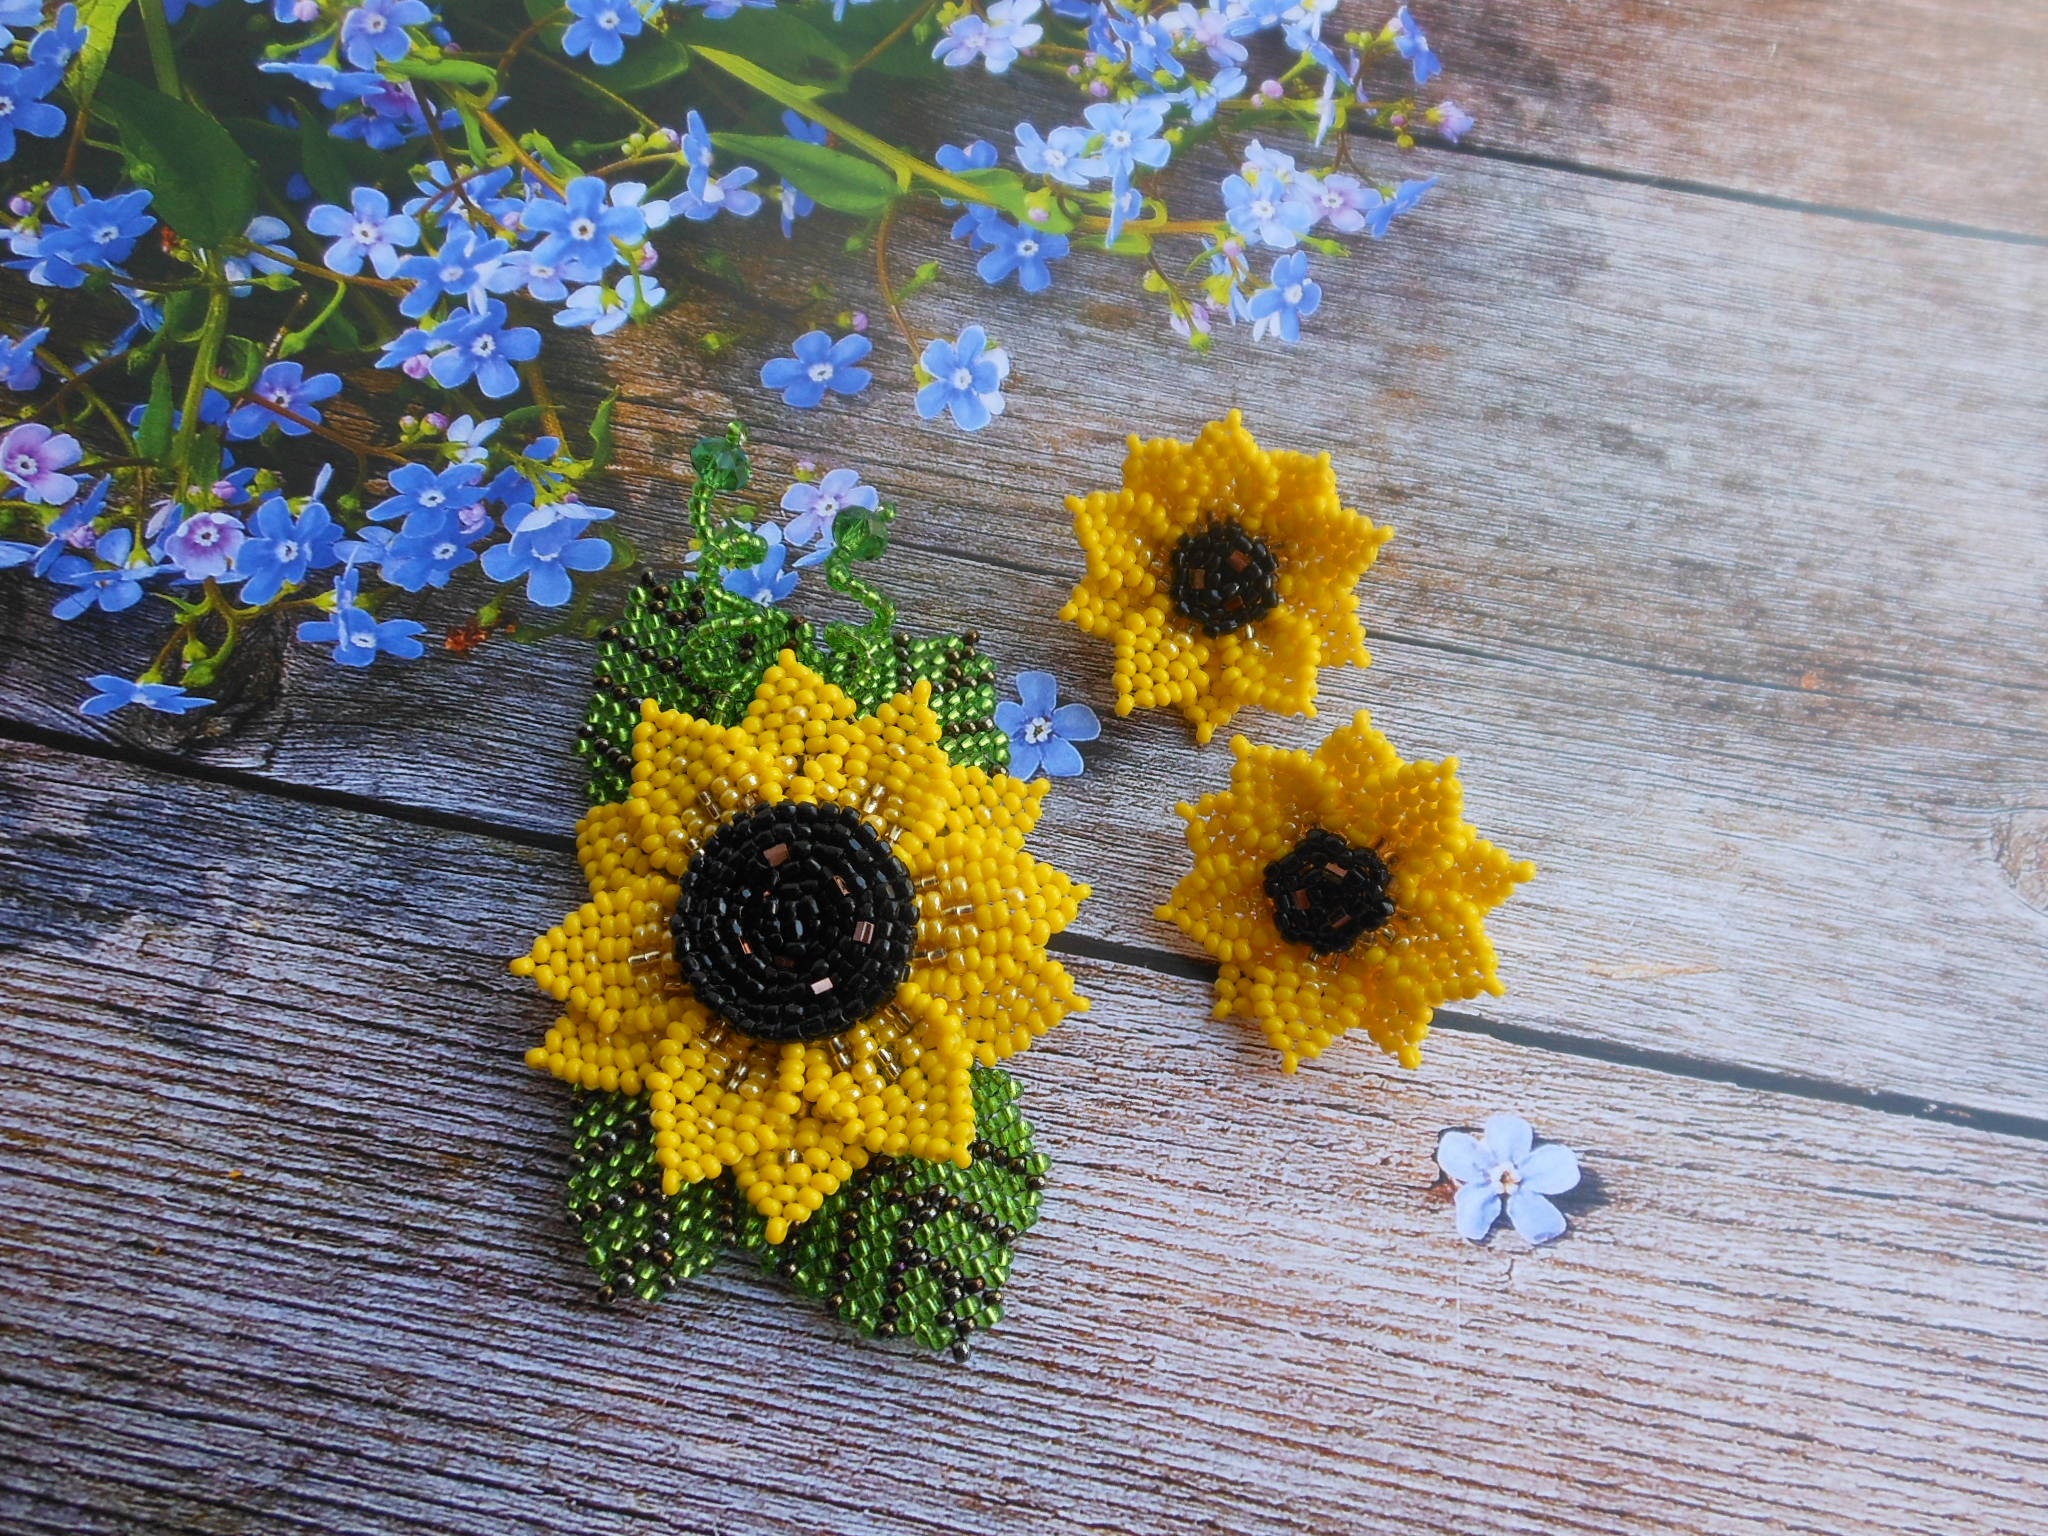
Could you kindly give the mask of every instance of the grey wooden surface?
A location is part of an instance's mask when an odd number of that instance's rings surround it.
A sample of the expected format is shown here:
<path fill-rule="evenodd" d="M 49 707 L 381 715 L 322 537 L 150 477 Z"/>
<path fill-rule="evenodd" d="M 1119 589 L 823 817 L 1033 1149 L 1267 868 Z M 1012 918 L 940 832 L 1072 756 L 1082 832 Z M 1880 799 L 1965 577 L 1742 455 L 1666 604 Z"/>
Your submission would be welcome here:
<path fill-rule="evenodd" d="M 563 1095 L 519 1064 L 549 1010 L 501 966 L 577 894 L 568 845 L 589 648 L 502 643 L 363 680 L 295 650 L 216 715 L 96 724 L 75 715 L 81 671 L 140 661 L 138 626 L 95 619 L 59 629 L 19 581 L 0 588 L 0 1394 L 0 1527 L 9 1530 L 2032 1532 L 2048 1480 L 2048 1054 L 2038 1022 L 2048 967 L 2048 618 L 2039 9 L 1722 5 L 1472 5 L 1429 20 L 1486 118 L 1474 152 L 1428 154 L 1443 191 L 1395 240 L 1327 273 L 1322 334 L 1292 354 L 1225 335 L 1217 362 L 1186 359 L 1120 288 L 991 295 L 955 254 L 917 312 L 931 332 L 984 318 L 1016 356 L 1010 416 L 971 440 L 909 415 L 902 348 L 876 330 L 885 393 L 811 416 L 783 411 L 750 375 L 803 322 L 813 280 L 873 306 L 871 275 L 818 240 L 745 252 L 756 300 L 709 296 L 592 354 L 571 410 L 621 384 L 620 524 L 657 565 L 682 551 L 676 470 L 705 426 L 746 413 L 771 480 L 797 456 L 862 464 L 906 509 L 883 580 L 923 628 L 979 626 L 1006 673 L 1042 662 L 1108 716 L 1107 653 L 1050 618 L 1079 566 L 1059 497 L 1114 478 L 1125 430 L 1185 434 L 1235 404 L 1269 442 L 1330 449 L 1350 497 L 1399 531 L 1360 591 L 1376 665 L 1326 677 L 1322 723 L 1245 717 L 1252 734 L 1301 746 L 1362 705 L 1410 756 L 1458 752 L 1481 829 L 1544 870 L 1492 923 L 1510 996 L 1452 1013 L 1409 1075 L 1352 1041 L 1284 1080 L 1246 1027 L 1212 1022 L 1186 946 L 1148 915 L 1178 869 L 1172 801 L 1222 782 L 1228 759 L 1158 717 L 1109 723 L 1085 777 L 1052 797 L 1038 846 L 1094 886 L 1069 957 L 1095 1003 L 1017 1064 L 1054 1178 L 999 1327 L 961 1367 L 862 1342 L 733 1262 L 654 1309 L 597 1307 L 559 1212 Z M 1437 1131 L 1510 1107 L 1581 1150 L 1594 1179 L 1562 1244 L 1461 1243 L 1429 1163 Z M 713 357 L 691 339 L 714 322 L 735 344 Z"/>

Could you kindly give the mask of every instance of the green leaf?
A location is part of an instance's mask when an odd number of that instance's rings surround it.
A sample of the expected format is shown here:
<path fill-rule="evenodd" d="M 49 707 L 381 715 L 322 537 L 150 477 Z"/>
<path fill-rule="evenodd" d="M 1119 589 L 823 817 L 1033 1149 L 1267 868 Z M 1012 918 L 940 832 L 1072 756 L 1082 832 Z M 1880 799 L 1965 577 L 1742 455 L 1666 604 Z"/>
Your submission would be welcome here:
<path fill-rule="evenodd" d="M 717 1180 L 687 1184 L 676 1196 L 663 1196 L 645 1099 L 615 1093 L 579 1092 L 572 1119 L 573 1149 L 567 1201 L 569 1214 L 606 1293 L 659 1301 L 678 1282 L 701 1272 L 717 1259 L 728 1224 L 729 1181 Z"/>
<path fill-rule="evenodd" d="M 770 8 L 747 8 L 724 20 L 712 21 L 697 11 L 680 20 L 673 30 L 677 38 L 693 47 L 708 42 L 732 54 L 771 67 L 786 77 L 830 77 L 836 86 L 852 59 L 835 39 L 810 24 L 791 6 Z"/>
<path fill-rule="evenodd" d="M 598 70 L 595 75 L 600 84 L 620 95 L 630 95 L 647 90 L 683 75 L 691 65 L 689 50 L 669 34 L 650 30 L 627 43 L 624 57 L 612 66 Z"/>
<path fill-rule="evenodd" d="M 497 89 L 497 74 L 494 69 L 470 59 L 456 58 L 424 59 L 409 55 L 399 59 L 385 61 L 382 67 L 386 74 L 492 92 Z"/>
<path fill-rule="evenodd" d="M 116 123 L 131 176 L 153 192 L 154 211 L 176 233 L 199 246 L 213 246 L 240 236 L 256 210 L 257 180 L 254 164 L 220 123 L 199 109 L 117 73 L 101 79 L 97 99 L 102 114 Z"/>
<path fill-rule="evenodd" d="M 175 409 L 173 386 L 167 359 L 160 358 L 153 372 L 147 404 L 135 438 L 137 455 L 153 461 L 161 461 L 171 447 Z"/>
<path fill-rule="evenodd" d="M 89 103 L 104 72 L 116 40 L 120 21 L 134 0 L 78 0 L 78 21 L 88 31 L 86 42 L 68 72 L 70 88 L 76 101 L 81 104 Z"/>
<path fill-rule="evenodd" d="M 1046 1160 L 1035 1152 L 1029 1125 L 1014 1107 L 1019 1086 L 999 1068 L 972 1068 L 976 1139 L 970 1168 L 912 1158 L 875 1158 L 777 1246 L 766 1243 L 766 1222 L 750 1209 L 736 1210 L 734 1242 L 806 1294 L 823 1299 L 838 1316 L 863 1334 L 905 1335 L 936 1351 L 953 1347 L 1001 1318 L 1001 1292 L 1010 1275 L 1015 1241 L 1037 1220 Z"/>
<path fill-rule="evenodd" d="M 975 188 L 979 194 L 978 201 L 985 202 L 1021 220 L 1025 218 L 1030 206 L 1030 193 L 1017 173 L 998 167 L 959 173 L 959 179 Z"/>
<path fill-rule="evenodd" d="M 877 164 L 826 146 L 786 137 L 715 132 L 714 144 L 737 155 L 764 163 L 823 207 L 861 217 L 878 216 L 900 195 L 896 178 Z"/>
<path fill-rule="evenodd" d="M 177 289 L 164 296 L 162 310 L 164 318 L 161 332 L 172 339 L 185 345 L 193 342 L 203 321 L 206 301 L 204 293 L 195 288 Z"/>
<path fill-rule="evenodd" d="M 592 452 L 588 465 L 590 473 L 596 473 L 604 469 L 612 460 L 616 447 L 613 419 L 620 392 L 615 388 L 605 396 L 593 416 L 590 428 Z"/>

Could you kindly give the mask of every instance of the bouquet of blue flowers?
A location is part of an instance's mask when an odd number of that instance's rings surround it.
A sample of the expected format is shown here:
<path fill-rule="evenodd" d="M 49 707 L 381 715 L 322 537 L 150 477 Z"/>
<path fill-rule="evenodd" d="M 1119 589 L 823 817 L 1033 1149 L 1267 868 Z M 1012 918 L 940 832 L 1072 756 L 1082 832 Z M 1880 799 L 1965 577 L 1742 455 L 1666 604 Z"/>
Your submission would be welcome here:
<path fill-rule="evenodd" d="M 1223 324 L 1292 345 L 1322 300 L 1310 261 L 1386 235 L 1434 181 L 1371 178 L 1349 160 L 1360 141 L 1411 148 L 1424 130 L 1454 142 L 1472 123 L 1452 102 L 1418 98 L 1441 67 L 1408 8 L 1368 31 L 1339 29 L 1333 0 L 1215 0 L 1206 4 L 934 0 L 566 0 L 248 0 L 0 0 L 0 159 L 13 168 L 0 380 L 17 400 L 0 429 L 0 563 L 53 586 L 58 619 L 150 606 L 170 631 L 136 676 L 96 675 L 86 714 L 137 706 L 177 714 L 210 703 L 251 626 L 281 621 L 350 668 L 423 655 L 427 626 L 403 614 L 409 599 L 462 581 L 478 595 L 442 643 L 464 650 L 521 604 L 581 621 L 576 580 L 631 558 L 589 490 L 613 451 L 610 400 L 572 434 L 549 393 L 545 338 L 645 321 L 669 301 L 660 255 L 668 241 L 707 241 L 771 208 L 790 238 L 807 222 L 840 224 L 834 243 L 870 254 L 876 293 L 908 349 L 909 399 L 918 415 L 979 431 L 1003 412 L 1013 358 L 981 324 L 950 337 L 921 335 L 909 307 L 939 263 L 891 275 L 905 213 L 938 209 L 984 283 L 1046 293 L 1077 255 L 1128 260 L 1183 342 L 1206 352 Z M 970 70 L 1079 90 L 1074 120 L 1020 120 L 1010 143 L 907 145 L 887 125 L 885 84 Z M 762 533 L 761 566 L 724 573 L 731 590 L 771 604 L 829 555 L 835 516 L 861 478 L 843 469 L 803 478 Z M 797 410 L 865 394 L 873 381 L 865 313 L 848 303 L 758 369 L 761 384 Z M 1189 217 L 1167 208 L 1170 171 L 1208 141 L 1234 165 Z M 347 385 L 378 369 L 404 382 L 369 399 Z"/>

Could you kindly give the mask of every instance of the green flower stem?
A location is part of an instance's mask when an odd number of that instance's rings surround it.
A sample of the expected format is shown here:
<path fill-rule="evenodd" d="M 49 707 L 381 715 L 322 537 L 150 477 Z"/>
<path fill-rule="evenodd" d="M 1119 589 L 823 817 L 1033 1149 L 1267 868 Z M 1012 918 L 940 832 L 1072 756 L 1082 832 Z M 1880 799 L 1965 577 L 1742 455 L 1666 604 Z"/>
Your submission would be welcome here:
<path fill-rule="evenodd" d="M 910 154 L 845 120 L 818 103 L 816 89 L 796 85 L 737 55 L 697 45 L 691 52 L 755 91 L 819 124 L 896 174 L 900 187 L 907 192 L 913 180 L 922 180 L 963 201 L 979 205 L 993 206 L 987 190 Z"/>
<path fill-rule="evenodd" d="M 658 127 L 658 122 L 626 98 L 611 90 L 584 72 L 544 51 L 536 51 L 528 55 L 569 79 L 584 91 L 617 107 L 632 116 L 643 131 Z"/>
<path fill-rule="evenodd" d="M 899 204 L 892 201 L 882 215 L 874 241 L 875 266 L 879 290 L 894 323 L 903 339 L 915 370 L 918 365 L 919 351 L 915 337 L 908 325 L 891 282 L 888 269 L 889 238 L 893 230 Z"/>
<path fill-rule="evenodd" d="M 226 282 L 213 272 L 213 283 L 186 388 L 181 418 L 173 445 L 172 459 L 178 470 L 174 498 L 181 503 L 190 483 L 191 456 L 200 428 L 200 415 L 208 382 L 214 371 L 228 329 L 230 296 Z"/>
<path fill-rule="evenodd" d="M 170 29 L 162 0 L 141 0 L 140 7 L 145 35 L 158 89 L 165 95 L 176 98 L 182 96 L 182 84 L 172 43 Z"/>
<path fill-rule="evenodd" d="M 280 338 L 276 348 L 276 356 L 288 359 L 303 350 L 334 315 L 349 295 L 350 289 L 346 282 L 336 278 L 332 295 L 322 309 L 307 325 L 288 332 Z"/>
<path fill-rule="evenodd" d="M 908 13 L 898 24 L 866 53 L 850 65 L 846 73 L 850 76 L 865 68 L 890 49 L 937 8 L 942 0 L 924 0 L 921 4 Z"/>

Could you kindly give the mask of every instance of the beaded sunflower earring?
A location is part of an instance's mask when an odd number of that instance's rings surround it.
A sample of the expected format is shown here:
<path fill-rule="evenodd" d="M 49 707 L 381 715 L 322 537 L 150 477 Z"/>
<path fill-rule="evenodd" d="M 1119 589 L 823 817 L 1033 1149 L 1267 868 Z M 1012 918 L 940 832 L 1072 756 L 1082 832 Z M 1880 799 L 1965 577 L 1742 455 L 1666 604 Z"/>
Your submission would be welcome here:
<path fill-rule="evenodd" d="M 576 1088 L 570 1208 L 606 1292 L 656 1300 L 730 1246 L 755 1256 L 865 1334 L 903 1334 L 941 1349 L 996 1321 L 1016 1239 L 1036 1218 L 1045 1163 L 1015 1107 L 1018 1085 L 997 1065 L 1085 1004 L 1044 943 L 1069 923 L 1088 890 L 1024 851 L 1049 786 L 1007 776 L 1007 737 L 992 726 L 993 668 L 970 635 L 916 640 L 894 632 L 894 607 L 850 568 L 883 552 L 892 508 L 841 510 L 825 572 L 829 585 L 870 609 L 868 623 L 825 626 L 728 590 L 724 576 L 763 559 L 764 539 L 718 506 L 751 478 L 742 428 L 697 445 L 691 515 L 701 560 L 693 573 L 668 585 L 645 579 L 602 642 L 597 691 L 579 747 L 591 765 L 592 809 L 578 825 L 578 852 L 592 897 L 511 965 L 565 1008 L 527 1061 Z"/>
<path fill-rule="evenodd" d="M 1140 707 L 1178 707 L 1203 745 L 1246 704 L 1313 718 L 1320 666 L 1369 663 L 1354 589 L 1394 530 L 1342 505 L 1329 457 L 1262 449 L 1235 412 L 1204 427 L 1193 443 L 1130 438 L 1120 489 L 1067 498 L 1089 568 L 1060 614 L 1086 633 L 1114 642 L 1118 715 Z"/>
<path fill-rule="evenodd" d="M 1312 753 L 1257 746 L 1238 736 L 1229 788 L 1180 807 L 1194 864 L 1159 911 L 1220 961 L 1214 1016 L 1251 1015 L 1290 1072 L 1355 1025 L 1406 1067 L 1416 1067 L 1433 1012 L 1441 1003 L 1502 991 L 1483 918 L 1536 870 L 1479 837 L 1463 816 L 1456 760 L 1405 762 L 1363 711 Z"/>

